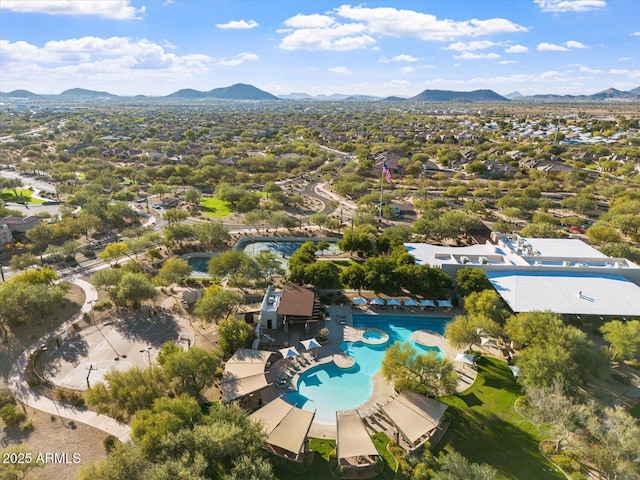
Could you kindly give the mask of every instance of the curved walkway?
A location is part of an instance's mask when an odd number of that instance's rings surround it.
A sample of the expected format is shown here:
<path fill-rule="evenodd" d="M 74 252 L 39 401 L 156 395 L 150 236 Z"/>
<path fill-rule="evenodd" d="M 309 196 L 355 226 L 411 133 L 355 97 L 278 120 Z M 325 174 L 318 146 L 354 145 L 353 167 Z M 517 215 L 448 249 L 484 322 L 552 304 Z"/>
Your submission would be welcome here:
<path fill-rule="evenodd" d="M 131 430 L 129 426 L 119 422 L 107 416 L 88 410 L 84 410 L 60 403 L 39 393 L 30 387 L 27 382 L 26 373 L 29 360 L 34 353 L 45 343 L 66 331 L 74 322 L 82 318 L 83 313 L 91 311 L 93 301 L 97 301 L 97 291 L 91 284 L 77 277 L 71 277 L 67 280 L 83 289 L 86 297 L 85 302 L 78 314 L 55 330 L 44 336 L 32 344 L 20 355 L 11 368 L 8 379 L 9 388 L 13 396 L 22 403 L 28 406 L 72 421 L 86 424 L 112 435 L 125 442 L 130 439 Z"/>

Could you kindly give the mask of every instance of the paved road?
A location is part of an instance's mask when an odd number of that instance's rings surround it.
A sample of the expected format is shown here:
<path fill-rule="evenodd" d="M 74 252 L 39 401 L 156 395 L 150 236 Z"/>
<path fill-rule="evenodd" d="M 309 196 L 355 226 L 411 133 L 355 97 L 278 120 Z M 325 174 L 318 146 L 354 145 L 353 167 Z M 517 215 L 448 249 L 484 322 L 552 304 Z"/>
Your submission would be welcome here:
<path fill-rule="evenodd" d="M 125 443 L 130 439 L 131 430 L 129 426 L 119 422 L 107 416 L 98 414 L 89 410 L 78 409 L 70 406 L 66 406 L 47 397 L 30 388 L 27 383 L 26 372 L 29 359 L 41 346 L 68 329 L 72 323 L 80 319 L 84 313 L 91 311 L 92 303 L 97 300 L 97 293 L 94 287 L 87 282 L 76 277 L 72 277 L 68 279 L 84 290 L 86 297 L 85 302 L 81 309 L 80 313 L 54 331 L 49 333 L 32 344 L 23 352 L 13 365 L 9 373 L 8 382 L 9 388 L 13 396 L 19 401 L 26 405 L 71 421 L 86 424 L 115 436 Z M 69 421 L 65 427 L 71 428 Z"/>

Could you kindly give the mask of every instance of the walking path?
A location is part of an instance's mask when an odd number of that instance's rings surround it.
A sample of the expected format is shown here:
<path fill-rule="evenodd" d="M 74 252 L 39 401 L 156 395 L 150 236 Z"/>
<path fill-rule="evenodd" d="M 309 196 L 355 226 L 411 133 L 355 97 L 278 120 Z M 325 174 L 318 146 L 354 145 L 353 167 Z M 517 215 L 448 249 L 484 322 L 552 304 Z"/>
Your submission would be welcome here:
<path fill-rule="evenodd" d="M 22 403 L 28 406 L 72 421 L 86 424 L 115 436 L 123 442 L 129 441 L 131 431 L 130 427 L 104 415 L 88 410 L 79 409 L 53 400 L 32 389 L 27 382 L 26 373 L 29 360 L 34 353 L 44 344 L 63 333 L 76 321 L 82 318 L 83 314 L 90 311 L 93 304 L 98 298 L 96 289 L 89 283 L 77 277 L 70 277 L 69 281 L 82 288 L 85 293 L 85 302 L 78 314 L 55 330 L 41 338 L 29 346 L 18 358 L 11 368 L 8 379 L 9 388 L 13 396 Z"/>

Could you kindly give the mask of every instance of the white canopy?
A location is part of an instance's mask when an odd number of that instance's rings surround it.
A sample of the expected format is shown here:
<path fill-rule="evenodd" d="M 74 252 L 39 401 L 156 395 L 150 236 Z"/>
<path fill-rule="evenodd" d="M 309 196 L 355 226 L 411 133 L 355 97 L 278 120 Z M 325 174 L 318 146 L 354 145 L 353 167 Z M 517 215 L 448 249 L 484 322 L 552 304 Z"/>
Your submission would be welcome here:
<path fill-rule="evenodd" d="M 221 383 L 220 388 L 222 393 L 223 401 L 228 402 L 244 396 L 259 390 L 269 385 L 265 377 L 264 373 L 259 374 L 247 377 L 234 379 Z"/>
<path fill-rule="evenodd" d="M 264 373 L 265 367 L 273 352 L 247 349 L 238 349 L 230 359 L 225 363 L 225 370 L 221 384 L 221 389 L 223 400 L 228 402 L 249 394 L 268 386 Z"/>
<path fill-rule="evenodd" d="M 497 344 L 495 339 L 486 337 L 481 337 L 480 343 L 481 341 L 481 346 L 490 347 L 497 347 Z"/>
<path fill-rule="evenodd" d="M 474 364 L 474 356 L 469 354 L 458 353 L 455 358 L 454 362 L 460 362 L 472 365 Z"/>
<path fill-rule="evenodd" d="M 520 375 L 520 371 L 519 367 L 511 365 L 510 364 L 508 368 L 511 370 L 511 371 L 514 377 L 516 378 Z"/>
<path fill-rule="evenodd" d="M 321 346 L 314 337 L 310 339 L 304 340 L 300 341 L 300 342 L 304 347 L 306 350 L 310 350 L 316 348 L 321 347 Z"/>
<path fill-rule="evenodd" d="M 280 353 L 285 359 L 288 358 L 294 357 L 299 355 L 299 353 L 296 348 L 292 346 L 293 347 L 289 347 L 285 348 L 279 350 Z"/>

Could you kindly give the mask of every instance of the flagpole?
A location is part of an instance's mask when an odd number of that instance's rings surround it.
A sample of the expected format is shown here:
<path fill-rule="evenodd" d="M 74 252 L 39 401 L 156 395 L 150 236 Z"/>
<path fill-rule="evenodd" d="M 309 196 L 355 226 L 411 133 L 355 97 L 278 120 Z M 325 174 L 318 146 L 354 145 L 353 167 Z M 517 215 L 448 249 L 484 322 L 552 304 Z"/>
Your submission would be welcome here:
<path fill-rule="evenodd" d="M 379 216 L 379 220 L 383 219 L 382 218 L 382 208 L 383 192 L 383 188 L 385 172 L 384 161 L 382 162 L 381 168 L 380 189 L 380 198 L 378 206 Z"/>

